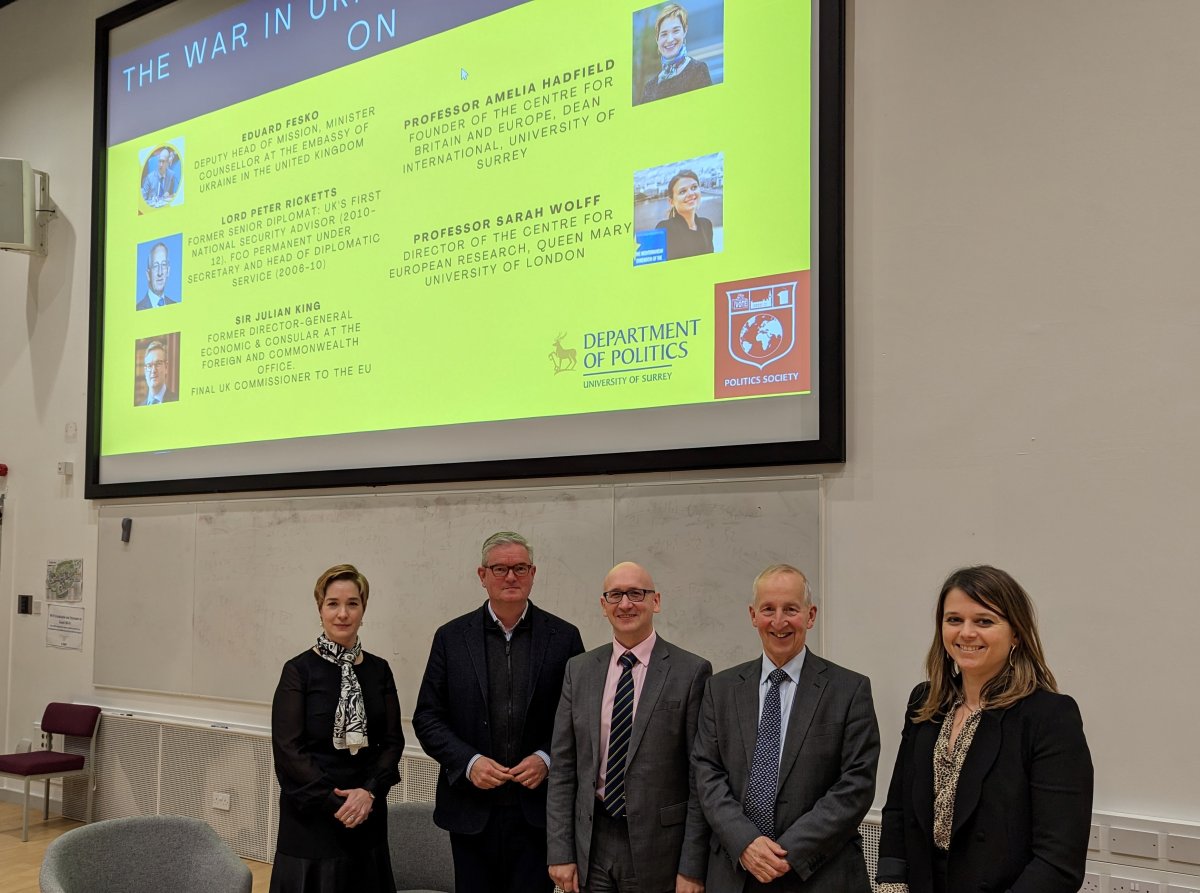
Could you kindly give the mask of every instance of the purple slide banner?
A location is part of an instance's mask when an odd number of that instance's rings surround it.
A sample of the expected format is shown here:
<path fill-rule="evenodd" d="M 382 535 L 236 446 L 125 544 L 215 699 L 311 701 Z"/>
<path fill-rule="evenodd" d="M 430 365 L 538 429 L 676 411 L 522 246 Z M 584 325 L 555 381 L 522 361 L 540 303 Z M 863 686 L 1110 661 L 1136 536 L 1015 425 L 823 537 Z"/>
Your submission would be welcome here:
<path fill-rule="evenodd" d="M 108 146 L 145 134 L 336 69 L 523 4 L 526 0 L 281 0 L 250 0 L 108 60 Z M 447 65 L 469 67 L 469 60 L 447 60 Z"/>

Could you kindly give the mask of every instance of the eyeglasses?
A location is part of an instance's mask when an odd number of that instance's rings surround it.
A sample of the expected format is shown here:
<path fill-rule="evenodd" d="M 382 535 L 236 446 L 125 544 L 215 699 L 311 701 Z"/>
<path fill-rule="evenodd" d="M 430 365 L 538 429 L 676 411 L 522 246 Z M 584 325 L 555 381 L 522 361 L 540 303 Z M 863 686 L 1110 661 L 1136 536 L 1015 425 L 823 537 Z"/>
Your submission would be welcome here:
<path fill-rule="evenodd" d="M 147 362 L 144 364 L 144 368 L 149 369 L 162 369 L 168 364 L 163 360 L 155 360 L 157 361 Z"/>
<path fill-rule="evenodd" d="M 627 598 L 632 603 L 640 603 L 648 596 L 655 593 L 656 590 L 640 588 L 633 588 L 624 590 L 615 589 L 606 591 L 602 593 L 603 598 L 610 604 L 616 605 L 620 603 L 623 598 Z"/>
<path fill-rule="evenodd" d="M 152 272 L 157 273 L 161 273 L 166 272 L 169 268 L 169 264 L 166 262 L 157 262 L 149 265 Z"/>
<path fill-rule="evenodd" d="M 497 578 L 506 578 L 510 572 L 518 578 L 528 576 L 534 566 L 530 564 L 523 563 L 514 565 L 497 564 L 485 566 Z"/>

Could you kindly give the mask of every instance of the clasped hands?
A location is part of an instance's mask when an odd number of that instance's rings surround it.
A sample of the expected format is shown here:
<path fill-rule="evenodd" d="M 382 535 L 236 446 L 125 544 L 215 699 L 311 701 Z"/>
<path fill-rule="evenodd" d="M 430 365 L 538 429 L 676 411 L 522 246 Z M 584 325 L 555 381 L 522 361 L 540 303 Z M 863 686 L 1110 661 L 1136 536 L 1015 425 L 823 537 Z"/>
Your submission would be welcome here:
<path fill-rule="evenodd" d="M 336 796 L 346 797 L 345 801 L 333 816 L 347 828 L 354 828 L 366 821 L 373 806 L 373 796 L 363 788 L 345 789 L 346 790 L 334 788 L 334 792 Z"/>
<path fill-rule="evenodd" d="M 514 781 L 531 790 L 536 788 L 544 781 L 548 774 L 548 768 L 544 760 L 537 754 L 532 754 L 510 769 L 485 756 L 480 756 L 470 769 L 469 778 L 472 784 L 481 789 L 492 789 L 510 781 Z"/>
<path fill-rule="evenodd" d="M 790 869 L 790 865 L 785 859 L 787 851 L 778 845 L 778 843 L 765 836 L 758 836 L 746 847 L 739 859 L 740 864 L 761 883 L 766 884 L 786 874 Z"/>

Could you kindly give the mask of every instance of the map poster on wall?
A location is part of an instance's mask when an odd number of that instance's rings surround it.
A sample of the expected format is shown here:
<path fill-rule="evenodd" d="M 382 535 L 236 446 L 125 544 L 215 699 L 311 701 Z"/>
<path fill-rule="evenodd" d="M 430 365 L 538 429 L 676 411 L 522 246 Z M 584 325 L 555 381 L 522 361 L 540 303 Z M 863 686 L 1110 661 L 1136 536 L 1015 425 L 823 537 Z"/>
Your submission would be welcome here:
<path fill-rule="evenodd" d="M 70 603 L 82 601 L 83 559 L 56 560 L 52 559 L 47 561 L 46 589 L 46 602 L 65 602 Z"/>

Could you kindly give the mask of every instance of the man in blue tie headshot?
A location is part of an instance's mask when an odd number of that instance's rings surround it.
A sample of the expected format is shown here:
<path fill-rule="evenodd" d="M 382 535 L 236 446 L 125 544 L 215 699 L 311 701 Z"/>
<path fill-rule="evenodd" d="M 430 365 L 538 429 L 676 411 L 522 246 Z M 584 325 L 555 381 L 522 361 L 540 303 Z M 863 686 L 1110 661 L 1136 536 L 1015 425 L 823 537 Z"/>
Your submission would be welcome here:
<path fill-rule="evenodd" d="M 170 273 L 169 251 L 166 243 L 158 242 L 151 249 L 147 259 L 146 274 L 147 290 L 137 303 L 136 310 L 142 310 L 180 303 L 164 293 Z"/>
<path fill-rule="evenodd" d="M 708 893 L 872 893 L 858 828 L 873 800 L 880 743 L 868 678 L 818 657 L 804 645 L 806 637 L 818 613 L 805 575 L 792 565 L 778 564 L 766 568 L 754 581 L 750 618 L 764 646 L 760 657 L 712 676 L 702 704 L 693 760 L 698 796 L 714 838 L 706 885 Z"/>
<path fill-rule="evenodd" d="M 178 400 L 178 393 L 169 387 L 169 368 L 167 348 L 162 342 L 154 341 L 147 345 L 143 358 L 143 371 L 147 392 L 143 405 L 155 405 Z"/>
<path fill-rule="evenodd" d="M 710 662 L 666 641 L 654 630 L 654 616 L 661 611 L 661 598 L 648 571 L 632 561 L 617 564 L 604 579 L 600 605 L 613 629 L 613 641 L 569 661 L 555 721 L 547 807 L 548 874 L 565 893 L 703 893 L 709 836 L 690 778 L 689 761 L 704 686 L 711 675 Z"/>

